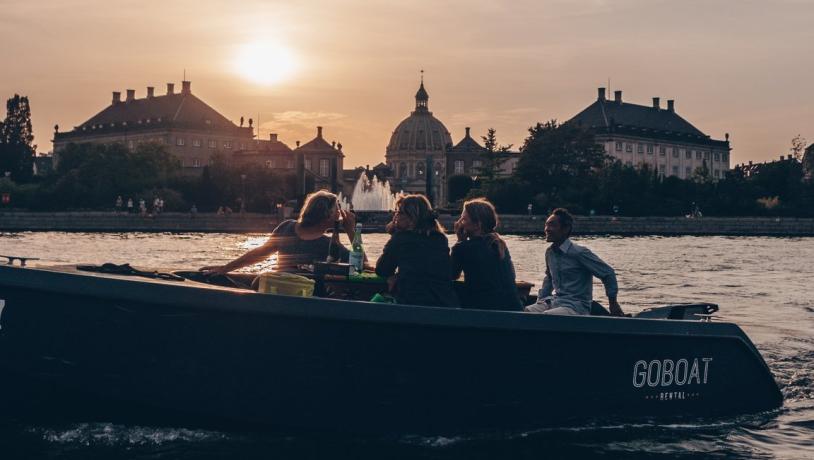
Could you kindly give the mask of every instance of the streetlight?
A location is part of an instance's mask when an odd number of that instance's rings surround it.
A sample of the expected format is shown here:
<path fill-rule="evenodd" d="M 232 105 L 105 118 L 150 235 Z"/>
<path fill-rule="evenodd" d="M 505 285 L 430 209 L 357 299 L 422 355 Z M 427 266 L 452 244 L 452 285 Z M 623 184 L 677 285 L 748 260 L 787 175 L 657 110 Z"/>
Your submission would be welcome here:
<path fill-rule="evenodd" d="M 241 177 L 241 189 L 242 193 L 240 212 L 242 215 L 245 211 L 245 203 L 246 199 L 245 190 L 245 184 L 246 174 L 241 174 L 240 179 Z"/>

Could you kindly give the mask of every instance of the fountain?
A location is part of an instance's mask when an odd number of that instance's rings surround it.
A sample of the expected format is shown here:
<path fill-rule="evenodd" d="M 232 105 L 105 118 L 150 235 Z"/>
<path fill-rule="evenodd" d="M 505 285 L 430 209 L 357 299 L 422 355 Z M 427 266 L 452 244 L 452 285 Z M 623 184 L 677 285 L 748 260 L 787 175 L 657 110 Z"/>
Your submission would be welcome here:
<path fill-rule="evenodd" d="M 369 179 L 366 172 L 362 172 L 354 187 L 351 197 L 345 197 L 341 192 L 339 195 L 339 200 L 344 209 L 350 209 L 351 203 L 355 211 L 390 211 L 394 209 L 395 197 L 394 192 L 392 192 L 388 181 L 379 181 L 377 177 Z"/>

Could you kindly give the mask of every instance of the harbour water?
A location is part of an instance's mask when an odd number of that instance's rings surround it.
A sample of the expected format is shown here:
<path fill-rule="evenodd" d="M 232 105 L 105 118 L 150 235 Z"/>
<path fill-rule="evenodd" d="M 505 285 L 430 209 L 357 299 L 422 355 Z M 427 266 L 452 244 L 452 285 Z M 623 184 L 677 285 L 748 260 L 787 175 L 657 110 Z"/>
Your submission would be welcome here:
<path fill-rule="evenodd" d="M 719 320 L 736 322 L 748 333 L 766 360 L 782 390 L 786 402 L 780 411 L 728 419 L 704 420 L 668 425 L 646 422 L 630 425 L 615 425 L 453 437 L 419 437 L 408 434 L 384 438 L 316 434 L 221 432 L 178 427 L 129 426 L 101 421 L 64 425 L 43 423 L 35 425 L 0 419 L 0 458 L 152 459 L 175 458 L 421 458 L 444 459 L 485 458 L 755 458 L 814 459 L 814 238 L 724 237 L 588 237 L 579 239 L 616 268 L 620 286 L 620 303 L 629 312 L 666 303 L 706 301 L 720 304 Z M 40 257 L 39 264 L 128 262 L 138 267 L 192 268 L 224 262 L 265 241 L 264 235 L 209 234 L 41 233 L 26 232 L 0 234 L 0 253 Z M 543 254 L 546 244 L 540 237 L 509 236 L 507 240 L 519 278 L 539 284 L 544 267 Z M 364 235 L 368 257 L 375 260 L 386 240 L 386 235 Z M 535 391 L 535 382 L 518 382 L 519 391 Z M 272 260 L 253 269 L 266 269 L 274 265 Z M 597 285 L 594 296 L 601 301 L 601 287 Z"/>

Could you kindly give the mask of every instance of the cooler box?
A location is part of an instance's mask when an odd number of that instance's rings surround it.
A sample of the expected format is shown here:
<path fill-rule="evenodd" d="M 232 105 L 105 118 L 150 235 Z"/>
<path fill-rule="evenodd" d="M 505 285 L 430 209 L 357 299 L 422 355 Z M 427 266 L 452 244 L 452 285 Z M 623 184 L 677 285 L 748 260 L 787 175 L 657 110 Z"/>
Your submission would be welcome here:
<path fill-rule="evenodd" d="M 298 275 L 287 273 L 266 273 L 259 276 L 258 293 L 274 294 L 309 297 L 313 295 L 315 282 L 311 279 Z"/>

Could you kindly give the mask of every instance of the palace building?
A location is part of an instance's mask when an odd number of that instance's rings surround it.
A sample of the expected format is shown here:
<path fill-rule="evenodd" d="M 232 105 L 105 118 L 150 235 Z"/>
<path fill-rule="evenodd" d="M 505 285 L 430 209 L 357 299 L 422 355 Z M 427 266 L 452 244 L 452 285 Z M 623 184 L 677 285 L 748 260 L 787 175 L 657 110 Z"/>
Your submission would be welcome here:
<path fill-rule="evenodd" d="M 134 90 L 128 89 L 123 101 L 120 92 L 113 92 L 111 104 L 69 132 L 59 132 L 57 126 L 54 135 L 54 162 L 58 161 L 59 152 L 71 143 L 120 143 L 133 150 L 141 143 L 160 143 L 179 160 L 184 171 L 195 174 L 211 163 L 214 155 L 218 154 L 238 164 L 254 163 L 258 166 L 294 173 L 297 167 L 296 158 L 301 153 L 305 173 L 314 188 L 336 188 L 340 186 L 344 155 L 341 144 L 327 142 L 323 137 L 323 127 L 317 127 L 316 137 L 302 145 L 298 141 L 295 150 L 279 140 L 276 134 L 271 134 L 268 140 L 255 139 L 252 119 L 246 127 L 242 117 L 239 126 L 226 118 L 191 92 L 191 82 L 183 80 L 181 92 L 175 92 L 174 83 L 168 83 L 165 95 L 156 95 L 153 87 L 147 87 L 145 98 L 136 98 Z"/>
<path fill-rule="evenodd" d="M 411 193 L 427 194 L 434 204 L 442 206 L 448 203 L 448 179 L 455 175 L 467 175 L 475 178 L 481 166 L 481 156 L 486 150 L 470 134 L 470 128 L 467 127 L 464 137 L 455 145 L 450 133 L 442 122 L 429 111 L 428 101 L 429 97 L 422 78 L 419 89 L 415 95 L 415 109 L 395 127 L 386 149 L 386 163 L 391 173 L 390 181 L 393 189 Z M 500 174 L 507 175 L 513 171 L 519 158 L 519 154 L 513 152 L 506 155 L 507 159 L 502 166 Z"/>
<path fill-rule="evenodd" d="M 613 100 L 606 99 L 605 88 L 598 88 L 598 97 L 594 102 L 567 122 L 587 127 L 593 132 L 597 141 L 605 147 L 606 152 L 625 164 L 631 166 L 648 165 L 662 175 L 689 179 L 699 167 L 705 164 L 714 179 L 722 179 L 730 168 L 730 153 L 729 134 L 725 134 L 725 140 L 716 140 L 705 134 L 682 117 L 676 112 L 674 100 L 668 100 L 666 109 L 660 106 L 660 98 L 654 96 L 651 107 L 622 101 L 622 91 L 615 91 Z"/>

